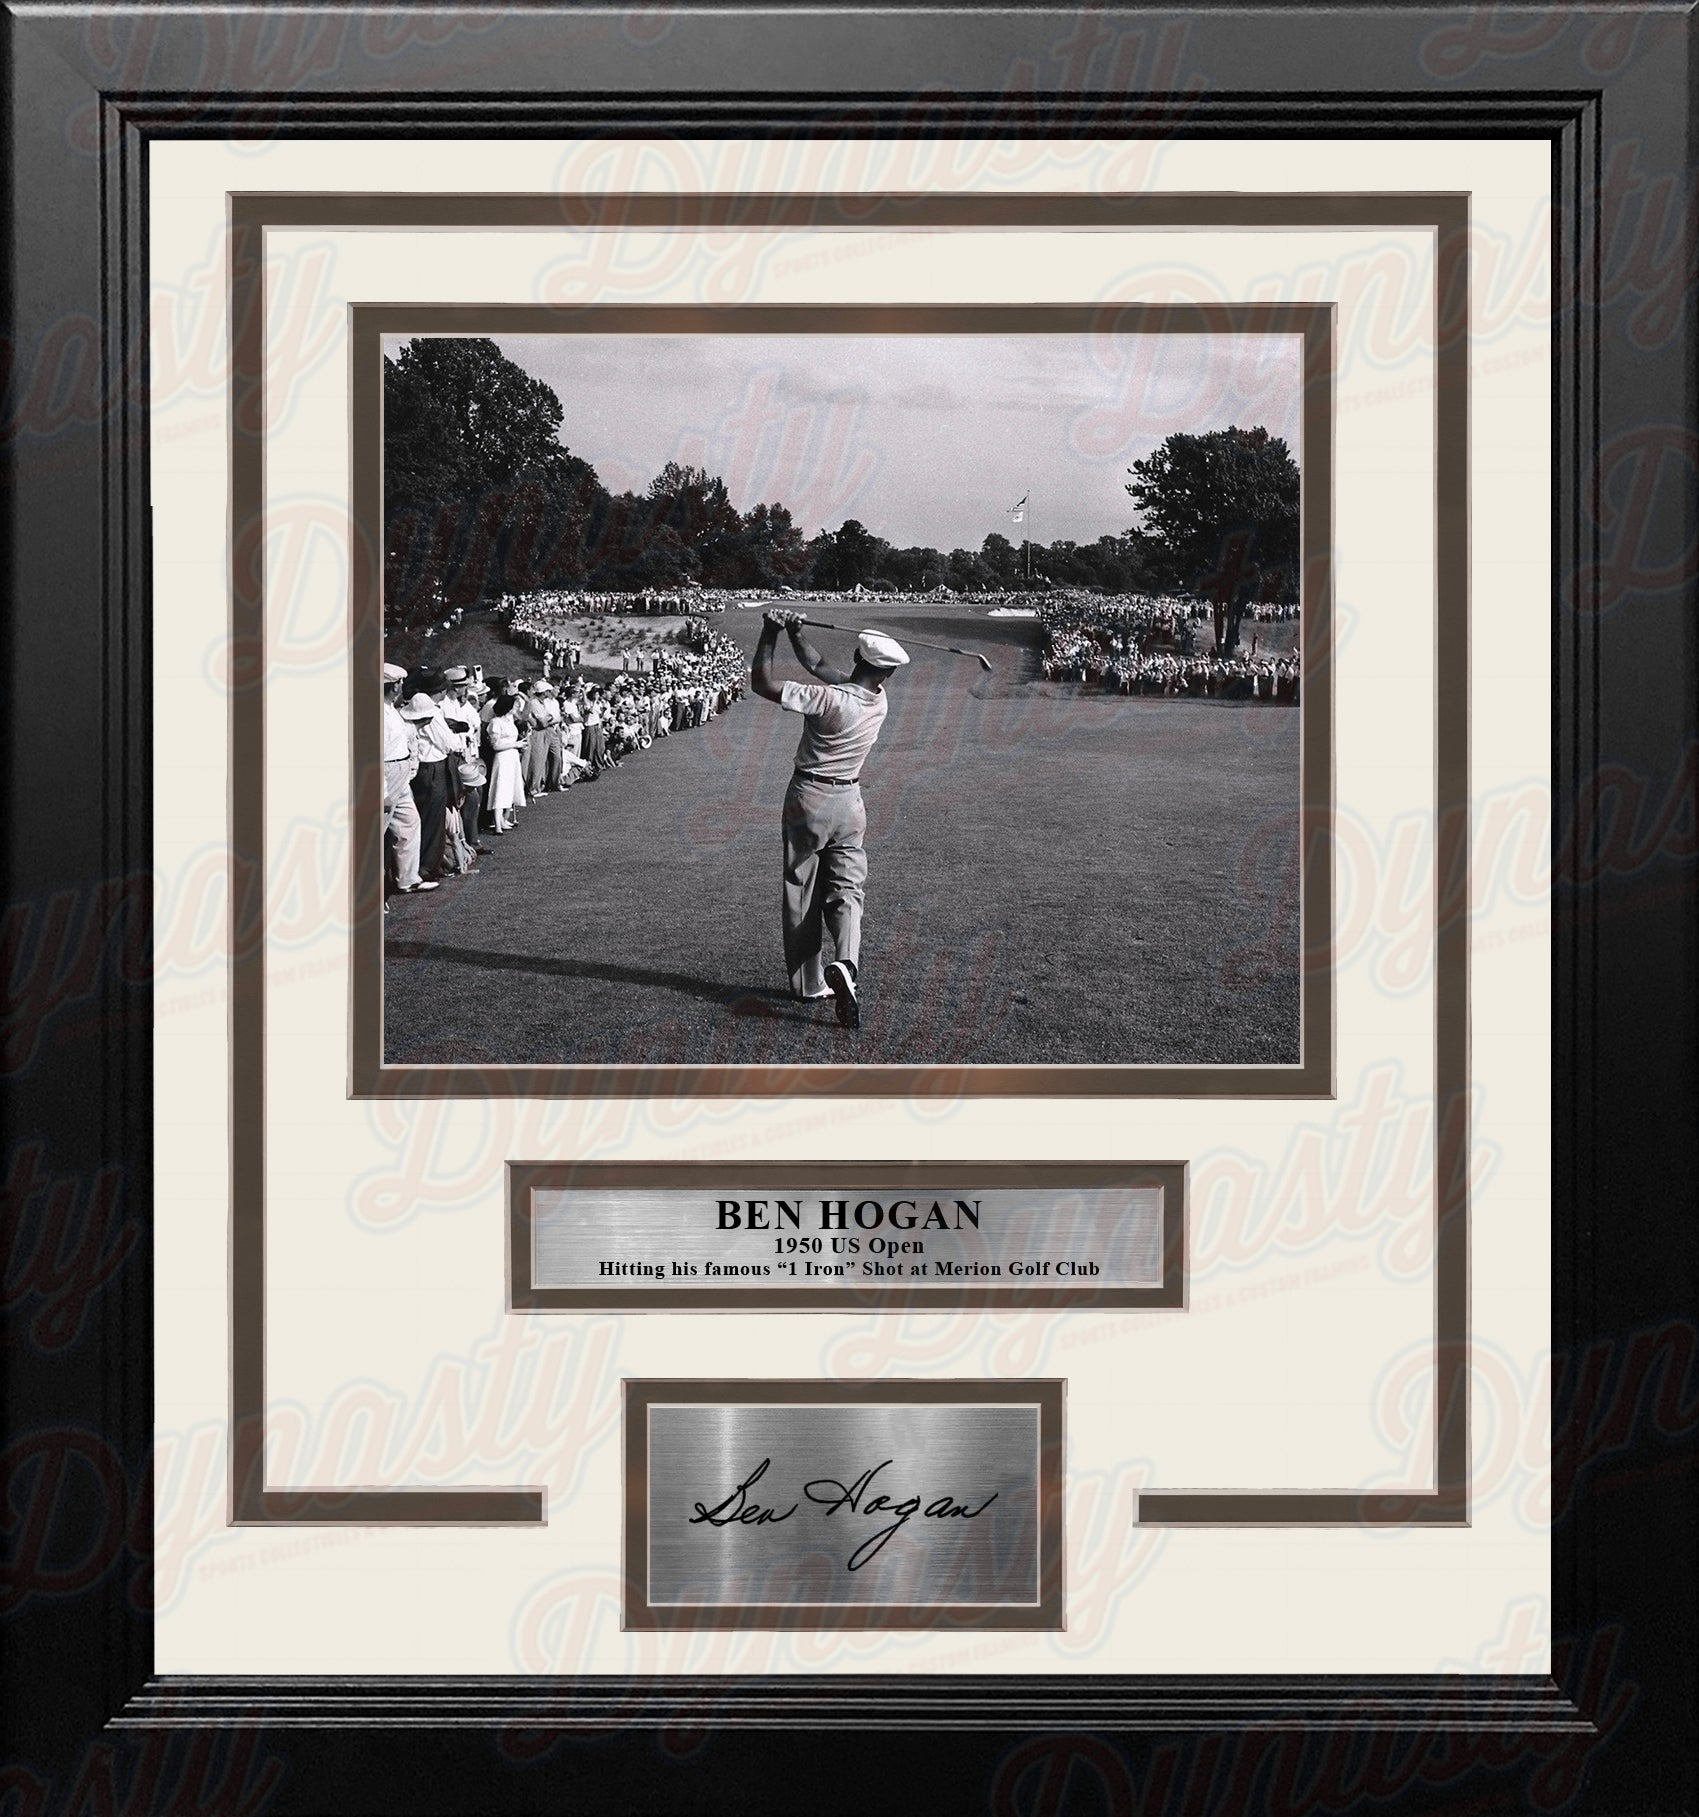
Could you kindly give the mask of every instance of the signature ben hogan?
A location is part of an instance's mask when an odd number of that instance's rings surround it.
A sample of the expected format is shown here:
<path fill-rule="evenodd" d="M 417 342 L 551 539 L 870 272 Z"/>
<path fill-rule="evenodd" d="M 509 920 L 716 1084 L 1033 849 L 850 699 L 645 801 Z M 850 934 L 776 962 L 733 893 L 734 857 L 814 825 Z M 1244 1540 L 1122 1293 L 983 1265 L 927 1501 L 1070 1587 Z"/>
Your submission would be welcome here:
<path fill-rule="evenodd" d="M 896 1533 L 914 1517 L 937 1520 L 978 1518 L 998 1498 L 995 1490 L 974 1507 L 943 1493 L 923 1505 L 921 1496 L 912 1494 L 899 1499 L 882 1491 L 870 1494 L 874 1481 L 894 1460 L 887 1458 L 847 1483 L 831 1478 L 814 1479 L 803 1486 L 805 1499 L 823 1509 L 825 1518 L 844 1510 L 865 1517 L 890 1516 L 889 1522 L 870 1533 L 854 1548 L 846 1562 L 846 1570 L 856 1571 L 875 1557 Z M 697 1500 L 687 1524 L 706 1524 L 719 1528 L 735 1525 L 752 1526 L 783 1523 L 799 1513 L 800 1502 L 782 1510 L 754 1502 L 749 1492 L 770 1469 L 771 1458 L 765 1458 L 727 1495 L 712 1508 Z"/>

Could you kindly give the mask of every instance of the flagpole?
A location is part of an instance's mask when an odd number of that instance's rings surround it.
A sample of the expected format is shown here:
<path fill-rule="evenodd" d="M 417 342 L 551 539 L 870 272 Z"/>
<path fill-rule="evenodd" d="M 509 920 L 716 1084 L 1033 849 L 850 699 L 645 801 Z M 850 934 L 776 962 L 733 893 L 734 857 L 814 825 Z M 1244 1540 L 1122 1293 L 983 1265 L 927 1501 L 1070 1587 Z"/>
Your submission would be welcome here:
<path fill-rule="evenodd" d="M 1026 579 L 1030 590 L 1032 576 L 1031 563 L 1031 538 L 1026 529 L 1026 520 L 1030 507 L 1030 483 L 1021 500 L 1014 506 L 1009 508 L 1009 513 L 1015 522 L 1023 527 L 1023 543 L 1025 550 Z"/>

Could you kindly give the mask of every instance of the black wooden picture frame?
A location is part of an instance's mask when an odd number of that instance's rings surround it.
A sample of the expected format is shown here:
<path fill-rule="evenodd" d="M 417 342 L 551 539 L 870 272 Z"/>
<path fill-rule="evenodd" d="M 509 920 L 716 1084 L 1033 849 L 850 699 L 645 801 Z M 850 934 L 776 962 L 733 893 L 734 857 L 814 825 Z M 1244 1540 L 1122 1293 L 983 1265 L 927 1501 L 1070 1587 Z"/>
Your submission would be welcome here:
<path fill-rule="evenodd" d="M 8 544 L 5 1481 L 0 1812 L 689 1810 L 910 1809 L 1013 1812 L 1691 1808 L 1695 1763 L 1695 1119 L 1695 486 L 1695 298 L 1691 261 L 1695 24 L 1690 8 L 1346 8 L 762 10 L 684 4 L 659 15 L 541 4 L 516 10 L 42 7 L 12 0 L 3 13 L 8 113 L 6 504 Z M 1550 144 L 1553 185 L 1554 1080 L 1553 1671 L 1551 1678 L 798 1678 L 647 1684 L 602 1680 L 159 1680 L 154 1673 L 149 1537 L 153 1308 L 149 939 L 153 716 L 148 496 L 146 182 L 150 145 L 174 137 L 563 137 L 631 133 L 1077 136 L 1531 138 Z M 1113 67 L 1093 48 L 1114 28 L 1129 54 Z"/>

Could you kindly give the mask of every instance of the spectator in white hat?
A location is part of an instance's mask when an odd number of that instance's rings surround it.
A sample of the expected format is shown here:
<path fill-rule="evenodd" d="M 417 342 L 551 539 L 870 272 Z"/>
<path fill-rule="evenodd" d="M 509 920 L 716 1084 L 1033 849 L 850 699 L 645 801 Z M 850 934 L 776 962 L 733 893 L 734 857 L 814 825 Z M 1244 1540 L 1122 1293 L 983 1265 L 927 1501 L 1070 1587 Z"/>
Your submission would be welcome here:
<path fill-rule="evenodd" d="M 422 689 L 401 709 L 403 717 L 415 723 L 415 748 L 419 763 L 411 784 L 421 823 L 420 873 L 426 882 L 440 882 L 443 874 L 447 841 L 447 816 L 450 794 L 448 762 L 459 760 L 459 741 L 441 717 L 435 699 Z"/>
<path fill-rule="evenodd" d="M 533 727 L 531 742 L 527 755 L 526 787 L 530 796 L 544 795 L 558 787 L 560 772 L 560 709 L 553 684 L 545 678 L 533 683 L 532 694 Z"/>
<path fill-rule="evenodd" d="M 383 664 L 382 751 L 383 785 L 383 835 L 386 843 L 394 842 L 394 885 L 403 892 L 412 892 L 420 886 L 420 821 L 410 784 L 417 767 L 414 734 L 398 707 L 401 686 L 408 671 L 396 663 Z"/>
<path fill-rule="evenodd" d="M 449 746 L 442 766 L 446 789 L 442 861 L 437 875 L 445 877 L 468 874 L 475 862 L 474 841 L 464 827 L 461 813 L 464 787 L 459 768 L 467 755 L 470 717 L 464 714 L 455 689 L 466 680 L 466 669 L 458 667 L 440 671 L 428 671 L 420 686 L 432 696 L 440 722 L 448 734 Z"/>
<path fill-rule="evenodd" d="M 569 787 L 576 779 L 579 771 L 586 766 L 582 761 L 584 711 L 581 702 L 581 689 L 569 688 L 559 696 L 562 767 L 561 790 Z"/>
<path fill-rule="evenodd" d="M 461 738 L 460 758 L 450 760 L 451 791 L 460 814 L 463 837 L 476 855 L 490 852 L 479 840 L 482 794 L 482 769 L 478 761 L 483 727 L 473 695 L 474 684 L 467 668 L 456 664 L 442 673 L 446 691 L 439 701 L 439 712 L 451 731 Z M 476 774 L 480 781 L 470 780 Z"/>
<path fill-rule="evenodd" d="M 804 725 L 784 806 L 782 915 L 786 967 L 793 994 L 808 1001 L 832 996 L 841 1026 L 860 1026 L 860 944 L 867 872 L 865 807 L 860 788 L 862 769 L 889 712 L 884 683 L 910 659 L 899 643 L 883 633 L 867 630 L 858 636 L 854 666 L 847 672 L 827 662 L 803 635 L 800 614 L 772 608 L 766 612 L 752 667 L 751 686 L 757 694 L 803 716 Z M 795 655 L 815 680 L 777 682 L 772 671 L 779 629 L 787 630 Z M 834 957 L 823 965 L 823 934 L 831 935 Z"/>
<path fill-rule="evenodd" d="M 397 888 L 404 893 L 433 890 L 440 887 L 440 879 L 425 875 L 425 815 L 421 804 L 420 775 L 424 768 L 423 753 L 431 746 L 426 730 L 427 723 L 436 717 L 435 704 L 428 695 L 420 692 L 398 708 L 399 718 L 404 722 L 413 766 L 409 771 L 409 797 L 413 810 L 410 820 L 409 849 L 403 854 L 399 813 L 397 817 L 398 835 Z M 442 818 L 439 814 L 439 844 L 442 836 Z"/>

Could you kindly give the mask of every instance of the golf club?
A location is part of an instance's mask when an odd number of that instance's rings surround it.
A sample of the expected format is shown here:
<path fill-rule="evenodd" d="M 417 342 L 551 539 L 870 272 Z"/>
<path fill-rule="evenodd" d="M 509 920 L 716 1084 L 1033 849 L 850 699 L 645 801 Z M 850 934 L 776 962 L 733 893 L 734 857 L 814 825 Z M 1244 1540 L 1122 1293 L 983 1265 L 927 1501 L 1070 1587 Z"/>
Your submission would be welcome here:
<path fill-rule="evenodd" d="M 978 662 L 987 673 L 992 672 L 992 666 L 987 658 L 980 653 L 954 646 L 943 646 L 912 637 L 905 632 L 906 641 L 927 649 L 969 657 Z M 849 631 L 848 627 L 798 614 L 801 622 L 839 631 Z"/>

